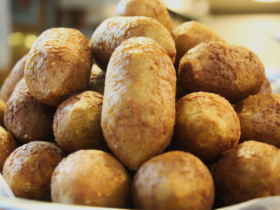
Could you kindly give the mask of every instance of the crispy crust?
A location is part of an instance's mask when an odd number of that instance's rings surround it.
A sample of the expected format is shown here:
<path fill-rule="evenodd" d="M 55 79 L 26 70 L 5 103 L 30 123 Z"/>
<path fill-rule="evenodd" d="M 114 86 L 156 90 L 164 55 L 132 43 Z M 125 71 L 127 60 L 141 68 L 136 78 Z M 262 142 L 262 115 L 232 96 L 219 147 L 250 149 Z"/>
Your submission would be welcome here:
<path fill-rule="evenodd" d="M 118 16 L 142 16 L 149 17 L 155 19 L 167 28 L 167 29 L 171 34 L 173 31 L 173 24 L 170 16 L 167 10 L 163 4 L 158 0 L 120 0 L 117 6 L 116 5 L 115 15 Z"/>
<path fill-rule="evenodd" d="M 171 35 L 165 27 L 157 21 L 151 18 L 145 17 L 113 17 L 105 20 L 101 24 L 96 30 L 93 34 L 90 43 L 93 54 L 97 64 L 102 70 L 106 71 L 109 60 L 114 50 L 126 40 L 133 37 L 147 37 L 152 39 L 156 41 L 167 53 L 173 62 L 175 61 L 176 51 L 175 44 Z"/>
<path fill-rule="evenodd" d="M 2 101 L 7 102 L 11 95 L 17 83 L 23 78 L 24 74 L 24 69 L 25 65 L 28 55 L 25 55 L 18 61 L 9 74 L 5 80 L 1 88 L 1 100 L 4 100 Z"/>
<path fill-rule="evenodd" d="M 39 140 L 43 140 L 50 141 L 54 139 L 52 126 L 53 118 L 56 108 L 44 104 L 38 101 L 32 96 L 27 87 L 23 78 L 17 85 L 13 93 L 7 103 L 4 118 L 4 122 L 6 127 L 17 140 L 22 143 L 27 143 L 31 141 Z"/>
<path fill-rule="evenodd" d="M 158 45 L 154 40 L 142 37 L 129 39 L 116 49 L 111 58 L 106 75 L 105 88 L 101 124 L 104 136 L 107 142 L 109 147 L 120 160 L 130 169 L 135 170 L 144 162 L 156 155 L 161 153 L 169 144 L 173 133 L 173 127 L 175 123 L 175 104 L 176 76 L 174 67 L 170 59 L 167 55 L 163 48 Z"/>
<path fill-rule="evenodd" d="M 216 195 L 219 201 L 223 202 L 226 205 L 231 205 L 247 201 L 253 199 L 263 197 L 280 195 L 280 176 L 279 178 L 280 171 L 280 153 L 278 149 L 270 145 L 253 141 L 247 141 L 239 145 L 225 153 L 216 165 L 214 169 L 214 178 L 216 190 Z"/>
<path fill-rule="evenodd" d="M 256 95 L 268 94 L 272 93 L 271 85 L 270 84 L 269 80 L 265 77 L 263 84 L 260 89 L 258 93 Z"/>
<path fill-rule="evenodd" d="M 225 99 L 216 94 L 201 92 L 200 92 L 187 95 L 179 100 L 176 105 L 176 115 L 175 136 L 173 142 L 176 146 L 177 149 L 192 153 L 201 159 L 204 163 L 211 164 L 217 162 L 223 153 L 228 150 L 237 145 L 240 137 L 241 132 L 239 119 L 231 104 Z"/>
<path fill-rule="evenodd" d="M 137 209 L 156 209 L 167 210 L 171 209 L 174 210 L 185 209 L 206 210 L 210 210 L 213 205 L 214 197 L 214 183 L 211 175 L 207 167 L 196 157 L 188 153 L 176 151 L 172 151 L 158 156 L 144 163 L 137 172 L 134 178 L 132 188 L 132 194 L 134 203 Z"/>
<path fill-rule="evenodd" d="M 36 200 L 50 200 L 50 183 L 52 174 L 55 168 L 58 164 L 64 157 L 64 153 L 54 143 L 44 142 L 31 142 L 24 145 L 15 150 L 8 158 L 5 163 L 3 171 L 3 176 L 7 183 L 10 187 L 16 197 L 29 199 Z"/>
<path fill-rule="evenodd" d="M 62 103 L 58 108 L 55 114 L 53 126 L 54 133 L 56 142 L 61 149 L 67 153 L 71 153 L 77 151 L 81 149 L 91 149 L 106 150 L 107 148 L 106 143 L 103 136 L 101 126 L 101 115 L 103 96 L 95 92 L 91 91 L 87 91 L 82 93 L 77 94 L 71 97 Z"/>
<path fill-rule="evenodd" d="M 48 30 L 47 30 L 40 35 L 34 44 L 29 53 L 25 68 L 24 75 L 27 86 L 33 96 L 38 100 L 46 104 L 53 106 L 57 106 L 72 94 L 86 90 L 89 80 L 92 62 L 92 56 L 88 41 L 78 30 L 62 28 L 53 28 Z"/>
<path fill-rule="evenodd" d="M 104 95 L 105 81 L 105 72 L 99 68 L 96 64 L 93 64 L 91 71 L 90 82 L 89 80 L 88 90 L 97 92 L 101 94 L 102 95 Z"/>
<path fill-rule="evenodd" d="M 236 105 L 235 108 L 236 111 L 240 120 L 241 128 L 241 136 L 240 141 L 242 142 L 248 140 L 254 139 L 254 140 L 270 144 L 280 148 L 280 111 L 279 113 L 280 107 L 280 94 L 266 94 L 264 95 L 259 95 L 251 96 L 243 100 Z"/>
<path fill-rule="evenodd" d="M 211 41 L 207 41 L 200 44 L 193 48 L 184 55 L 180 62 L 179 71 L 179 81 L 185 91 L 190 92 L 196 92 L 200 91 L 216 93 L 224 97 L 231 102 L 239 101 L 249 96 L 257 93 L 260 89 L 265 79 L 265 73 L 263 65 L 258 56 L 246 48 L 232 45 L 224 44 L 220 42 Z"/>
<path fill-rule="evenodd" d="M 131 181 L 125 169 L 120 162 L 119 162 L 112 156 L 106 152 L 95 150 L 81 150 L 72 154 L 71 154 L 60 163 L 53 173 L 51 184 L 51 194 L 53 202 L 71 204 L 75 204 L 91 206 L 122 208 L 127 207 L 129 198 Z"/>

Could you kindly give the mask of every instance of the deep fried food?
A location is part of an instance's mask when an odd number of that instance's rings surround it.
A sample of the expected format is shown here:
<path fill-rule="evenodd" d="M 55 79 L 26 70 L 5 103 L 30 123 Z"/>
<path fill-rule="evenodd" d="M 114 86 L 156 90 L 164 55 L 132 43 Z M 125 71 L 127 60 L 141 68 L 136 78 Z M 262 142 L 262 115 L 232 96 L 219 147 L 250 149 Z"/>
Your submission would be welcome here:
<path fill-rule="evenodd" d="M 260 89 L 258 93 L 255 95 L 267 94 L 272 93 L 271 85 L 270 84 L 269 80 L 265 77 L 263 84 Z"/>
<path fill-rule="evenodd" d="M 93 64 L 91 71 L 90 82 L 89 80 L 88 90 L 97 92 L 101 94 L 102 95 L 104 95 L 105 79 L 105 72 L 99 68 L 96 64 Z"/>

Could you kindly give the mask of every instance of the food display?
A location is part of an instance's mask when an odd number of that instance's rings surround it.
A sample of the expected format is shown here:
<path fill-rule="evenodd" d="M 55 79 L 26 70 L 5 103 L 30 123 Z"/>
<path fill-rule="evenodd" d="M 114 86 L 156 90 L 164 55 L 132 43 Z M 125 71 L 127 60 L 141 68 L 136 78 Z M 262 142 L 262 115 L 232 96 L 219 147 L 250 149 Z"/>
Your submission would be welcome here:
<path fill-rule="evenodd" d="M 78 30 L 63 28 L 53 28 L 42 33 L 35 42 L 28 55 L 26 62 L 24 73 L 26 84 L 31 94 L 38 100 L 43 103 L 53 106 L 57 106 L 71 95 L 86 90 L 89 80 L 92 63 L 92 56 L 88 41 Z"/>
<path fill-rule="evenodd" d="M 3 176 L 15 197 L 45 201 L 52 201 L 54 207 L 72 204 L 96 207 L 150 209 L 209 210 L 234 204 L 261 197 L 280 195 L 280 152 L 280 129 L 280 95 L 273 94 L 262 63 L 256 54 L 245 47 L 232 45 L 211 29 L 195 21 L 188 21 L 173 30 L 173 25 L 167 10 L 159 0 L 120 0 L 115 10 L 115 16 L 105 20 L 85 37 L 79 30 L 68 28 L 51 28 L 43 32 L 34 43 L 29 53 L 16 64 L 1 88 L 0 119 L 4 119 L 6 130 L 0 126 L 0 170 L 3 166 Z"/>
<path fill-rule="evenodd" d="M 187 92 L 194 92 L 201 91 L 215 93 L 224 97 L 231 102 L 237 102 L 249 96 L 257 93 L 260 89 L 265 79 L 265 70 L 263 65 L 258 56 L 246 48 L 222 43 L 223 42 L 207 41 L 198 45 L 187 52 L 180 61 L 179 72 L 178 79 L 183 89 Z"/>
<path fill-rule="evenodd" d="M 55 139 L 58 145 L 64 152 L 68 153 L 72 153 L 79 150 L 84 149 L 93 149 L 106 150 L 107 148 L 106 142 L 104 140 L 101 127 L 101 114 L 102 108 L 103 96 L 96 92 L 90 91 L 86 91 L 75 95 L 69 98 L 60 104 L 55 114 L 54 119 L 53 127 Z"/>
<path fill-rule="evenodd" d="M 57 147 L 54 143 L 45 142 L 41 141 L 35 141 L 24 145 L 18 148 L 14 151 L 10 155 L 5 162 L 3 170 L 3 176 L 6 181 L 17 198 L 25 198 L 37 200 L 50 200 L 50 185 L 51 177 L 55 168 L 58 164 L 63 158 L 64 154 L 61 149 Z"/>
<path fill-rule="evenodd" d="M 256 198 L 271 196 L 280 195 L 280 179 L 279 175 L 280 171 L 280 150 L 271 145 L 254 141 L 247 141 L 237 146 L 225 153 L 221 159 L 219 160 L 214 169 L 214 179 L 216 190 L 216 194 L 217 198 L 226 205 L 232 205 Z"/>
<path fill-rule="evenodd" d="M 173 24 L 170 16 L 167 10 L 160 0 L 137 0 L 139 1 L 131 0 L 120 0 L 117 6 L 116 5 L 115 14 L 117 16 L 143 16 L 152 18 L 156 20 L 166 27 L 169 32 L 172 33 L 173 31 Z"/>
<path fill-rule="evenodd" d="M 167 210 L 171 209 L 176 210 L 186 209 L 205 210 L 210 210 L 212 207 L 214 199 L 214 185 L 212 177 L 207 167 L 196 157 L 188 153 L 176 151 L 172 151 L 153 158 L 146 162 L 140 167 L 135 176 L 133 182 L 132 193 L 134 204 L 137 209 L 158 209 Z"/>
<path fill-rule="evenodd" d="M 217 162 L 223 153 L 228 150 L 237 145 L 240 138 L 241 131 L 239 119 L 231 104 L 227 100 L 220 96 L 212 93 L 199 92 L 186 95 L 178 101 L 176 105 L 176 116 L 175 133 L 173 141 L 176 149 L 192 153 L 201 159 L 204 163 L 209 164 Z"/>
<path fill-rule="evenodd" d="M 241 130 L 241 136 L 240 141 L 242 142 L 248 140 L 254 140 L 277 146 L 275 147 L 280 148 L 280 127 L 279 129 L 280 121 L 279 115 L 280 101 L 280 94 L 266 94 L 264 95 L 259 95 L 251 96 L 243 100 L 236 105 L 235 108 L 240 120 Z"/>
<path fill-rule="evenodd" d="M 106 74 L 105 89 L 101 121 L 102 130 L 106 141 L 109 147 L 118 158 L 131 170 L 137 170 L 139 166 L 149 159 L 161 153 L 170 143 L 173 133 L 173 129 L 175 122 L 175 102 L 176 80 L 175 70 L 172 62 L 162 47 L 152 39 L 143 37 L 132 38 L 122 43 L 114 52 L 110 60 Z"/>
<path fill-rule="evenodd" d="M 157 21 L 151 18 L 145 17 L 139 16 L 141 17 L 134 16 L 136 17 L 114 17 L 107 19 L 101 23 L 99 27 L 95 31 L 92 36 L 90 43 L 93 54 L 96 63 L 102 70 L 106 71 L 110 58 L 116 48 L 120 45 L 126 40 L 133 37 L 147 37 L 152 39 L 156 41 L 166 52 L 174 63 L 175 61 L 176 52 L 174 40 L 168 30 L 161 24 Z"/>
<path fill-rule="evenodd" d="M 121 208 L 128 207 L 129 203 L 129 194 L 131 182 L 130 178 L 127 173 L 126 170 L 119 161 L 109 154 L 105 152 L 96 150 L 81 150 L 71 154 L 61 162 L 55 170 L 52 177 L 51 184 L 51 194 L 53 202 L 72 204 L 76 204 L 92 206 Z"/>
<path fill-rule="evenodd" d="M 38 101 L 32 96 L 27 87 L 24 79 L 22 79 L 17 85 L 6 105 L 6 108 L 4 118 L 4 122 L 7 129 L 20 143 L 26 143 L 37 140 L 52 141 L 54 138 L 52 126 L 53 118 L 56 108 L 49 106 Z"/>

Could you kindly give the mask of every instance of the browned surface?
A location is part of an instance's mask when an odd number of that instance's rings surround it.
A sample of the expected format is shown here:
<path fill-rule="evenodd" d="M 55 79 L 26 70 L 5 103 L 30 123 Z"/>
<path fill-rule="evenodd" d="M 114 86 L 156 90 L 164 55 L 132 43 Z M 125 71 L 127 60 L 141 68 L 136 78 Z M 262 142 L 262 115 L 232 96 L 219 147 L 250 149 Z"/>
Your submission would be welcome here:
<path fill-rule="evenodd" d="M 41 34 L 33 45 L 29 53 L 25 68 L 24 76 L 27 86 L 34 97 L 38 100 L 46 104 L 53 106 L 57 106 L 72 94 L 86 90 L 89 80 L 92 62 L 92 56 L 88 41 L 78 30 L 62 28 L 53 28 L 48 30 L 47 30 Z"/>
<path fill-rule="evenodd" d="M 176 113 L 175 136 L 173 142 L 176 146 L 177 149 L 192 153 L 208 164 L 216 163 L 223 153 L 228 150 L 237 145 L 240 137 L 241 132 L 239 120 L 237 115 L 230 103 L 222 97 L 216 94 L 201 92 L 200 92 L 187 95 L 179 100 L 176 105 Z"/>
<path fill-rule="evenodd" d="M 270 144 L 280 148 L 280 96 L 279 94 L 267 94 L 261 95 L 251 96 L 243 100 L 236 105 L 235 108 L 236 111 L 240 120 L 241 128 L 241 137 L 240 141 L 252 140 L 253 139 L 262 142 Z"/>
<path fill-rule="evenodd" d="M 64 153 L 54 143 L 44 142 L 31 142 L 20 147 L 13 152 L 6 161 L 4 167 L 3 172 L 3 176 L 7 183 L 10 187 L 16 197 L 37 200 L 50 200 L 50 183 L 52 174 L 55 168 L 62 159 L 64 157 Z"/>
<path fill-rule="evenodd" d="M 70 153 L 77 151 L 81 149 L 93 149 L 104 150 L 107 148 L 106 143 L 103 137 L 101 126 L 101 114 L 102 108 L 103 96 L 95 92 L 91 91 L 87 91 L 73 96 L 68 99 L 61 104 L 59 106 L 55 114 L 53 126 L 54 133 L 56 142 L 57 142 L 59 147 L 65 152 Z"/>
<path fill-rule="evenodd" d="M 173 37 L 176 45 L 177 54 L 176 57 L 175 66 L 178 67 L 181 59 L 190 49 L 203 42 L 208 40 L 211 41 L 217 41 L 225 43 L 227 42 L 221 38 L 218 34 L 202 24 L 195 21 L 189 21 L 182 24 L 175 29 L 172 34 Z"/>
<path fill-rule="evenodd" d="M 17 148 L 17 144 L 15 140 L 12 135 L 8 132 L 2 127 L 0 125 L 0 171 L 1 173 L 4 165 L 4 163 L 10 154 Z"/>
<path fill-rule="evenodd" d="M 20 59 L 13 68 L 5 80 L 1 88 L 1 100 L 4 100 L 2 101 L 7 102 L 11 95 L 17 83 L 23 78 L 24 74 L 24 69 L 27 58 L 27 55 L 26 55 Z"/>
<path fill-rule="evenodd" d="M 0 126 L 5 127 L 4 122 L 4 115 L 6 107 L 6 103 L 4 101 L 0 100 Z"/>
<path fill-rule="evenodd" d="M 23 78 L 17 85 L 13 93 L 7 103 L 4 118 L 4 122 L 6 127 L 17 140 L 22 143 L 27 143 L 31 141 L 40 140 L 44 140 L 49 141 L 54 139 L 52 125 L 53 121 L 53 117 L 56 109 L 53 107 L 44 104 L 36 100 L 31 94 L 27 88 Z"/>
<path fill-rule="evenodd" d="M 261 87 L 261 88 L 257 94 L 255 95 L 267 94 L 272 93 L 271 85 L 270 84 L 269 80 L 265 77 L 263 84 Z"/>
<path fill-rule="evenodd" d="M 257 93 L 260 89 L 265 78 L 264 69 L 263 65 L 258 56 L 251 51 L 243 47 L 225 44 L 213 41 L 207 41 L 200 44 L 190 50 L 180 61 L 179 74 L 179 81 L 185 91 L 194 92 L 202 91 L 215 93 L 221 95 L 231 102 L 239 101 L 249 96 Z"/>
<path fill-rule="evenodd" d="M 167 10 L 164 5 L 159 1 L 161 0 L 120 0 L 117 6 L 116 5 L 115 15 L 118 16 L 142 16 L 149 17 L 155 19 L 167 28 L 167 29 L 171 34 L 173 31 L 173 24 L 170 16 Z"/>
<path fill-rule="evenodd" d="M 114 50 L 126 40 L 133 37 L 147 37 L 152 39 L 156 41 L 167 53 L 173 62 L 175 61 L 176 51 L 175 44 L 171 35 L 165 27 L 157 21 L 151 18 L 145 17 L 113 17 L 105 20 L 101 24 L 96 30 L 93 34 L 90 43 L 94 58 L 97 64 L 102 70 L 106 71 L 109 60 Z"/>
<path fill-rule="evenodd" d="M 133 201 L 137 209 L 183 210 L 187 209 L 198 210 L 210 210 L 213 204 L 214 196 L 214 185 L 212 177 L 207 167 L 196 157 L 188 153 L 176 151 L 172 151 L 158 156 L 148 161 L 142 165 L 134 177 L 132 191 Z"/>
<path fill-rule="evenodd" d="M 225 153 L 216 165 L 214 171 L 214 178 L 217 198 L 222 201 L 226 205 L 231 205 L 247 201 L 256 198 L 271 196 L 280 195 L 280 176 L 279 178 L 280 170 L 280 151 L 276 148 L 270 145 L 253 141 L 247 141 L 239 145 Z"/>
<path fill-rule="evenodd" d="M 91 206 L 108 207 L 123 208 L 127 207 L 129 201 L 130 187 L 131 181 L 125 169 L 120 162 L 119 162 L 112 156 L 106 152 L 95 150 L 81 150 L 72 154 L 71 154 L 60 163 L 53 173 L 51 184 L 51 193 L 53 202 L 69 204 L 75 204 Z"/>
<path fill-rule="evenodd" d="M 111 58 L 106 75 L 104 100 L 101 121 L 102 130 L 106 141 L 109 147 L 118 158 L 131 170 L 137 170 L 142 163 L 155 156 L 161 153 L 169 144 L 173 134 L 173 127 L 175 123 L 175 102 L 176 80 L 175 69 L 170 59 L 162 47 L 161 47 L 153 40 L 148 38 L 140 37 L 138 38 L 132 38 L 126 41 L 116 49 Z"/>
<path fill-rule="evenodd" d="M 93 64 L 91 71 L 90 82 L 89 80 L 88 90 L 97 92 L 101 94 L 102 95 L 104 95 L 105 79 L 105 72 L 99 68 L 96 64 Z"/>

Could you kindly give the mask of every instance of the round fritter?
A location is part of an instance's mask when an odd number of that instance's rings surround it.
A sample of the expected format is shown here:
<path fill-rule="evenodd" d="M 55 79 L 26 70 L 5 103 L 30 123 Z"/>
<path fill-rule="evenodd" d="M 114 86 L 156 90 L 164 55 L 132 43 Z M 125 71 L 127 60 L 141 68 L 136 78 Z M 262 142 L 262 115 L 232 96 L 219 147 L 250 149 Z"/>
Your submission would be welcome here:
<path fill-rule="evenodd" d="M 25 65 L 28 55 L 25 55 L 18 61 L 9 74 L 5 80 L 1 88 L 1 100 L 4 100 L 2 101 L 7 102 L 11 95 L 17 83 L 23 78 L 24 74 L 24 69 Z"/>
<path fill-rule="evenodd" d="M 31 93 L 35 98 L 43 103 L 53 106 L 57 106 L 72 94 L 86 90 L 89 80 L 92 62 L 92 56 L 90 47 L 87 40 L 78 30 L 63 28 L 54 28 L 47 30 L 40 35 L 33 45 L 30 51 L 25 65 L 24 76 L 27 86 Z"/>
<path fill-rule="evenodd" d="M 120 0 L 117 6 L 116 5 L 115 15 L 118 16 L 142 16 L 149 17 L 155 19 L 168 29 L 167 30 L 171 33 L 173 32 L 173 24 L 170 16 L 167 10 L 160 0 Z"/>
<path fill-rule="evenodd" d="M 240 140 L 241 142 L 254 139 L 254 140 L 270 144 L 280 148 L 280 96 L 279 94 L 267 94 L 263 95 L 259 95 L 251 96 L 243 100 L 236 105 L 235 108 L 236 111 L 240 120 L 241 130 L 241 136 Z"/>
<path fill-rule="evenodd" d="M 172 35 L 174 39 L 176 47 L 177 52 L 175 64 L 176 68 L 178 66 L 181 59 L 189 50 L 199 44 L 208 40 L 211 41 L 216 41 L 226 43 L 226 41 L 220 37 L 217 33 L 213 31 L 209 28 L 198 22 L 194 21 L 187 21 L 180 25 L 173 31 Z"/>
<path fill-rule="evenodd" d="M 204 163 L 211 164 L 217 162 L 218 160 L 224 152 L 230 149 L 238 144 L 241 132 L 239 119 L 231 104 L 227 100 L 220 96 L 215 94 L 202 92 L 193 93 L 183 97 L 176 103 L 176 113 L 175 136 L 173 140 L 176 149 L 182 150 L 193 154 L 200 158 Z"/>
<path fill-rule="evenodd" d="M 169 145 L 173 134 L 173 129 L 175 122 L 175 106 L 176 76 L 173 64 L 164 49 L 153 40 L 145 37 L 140 37 L 136 38 L 132 38 L 126 41 L 116 49 L 111 58 L 106 75 L 105 90 L 101 121 L 102 130 L 106 141 L 109 147 L 119 160 L 131 170 L 137 170 L 142 163 L 159 154 Z"/>
<path fill-rule="evenodd" d="M 257 198 L 271 196 L 280 195 L 280 154 L 280 150 L 270 145 L 254 141 L 250 141 L 240 144 L 227 152 L 226 152 L 216 165 L 214 169 L 214 179 L 216 190 L 216 195 L 219 201 L 223 202 L 224 205 L 231 205 Z"/>
<path fill-rule="evenodd" d="M 272 93 L 272 91 L 271 86 L 269 81 L 265 76 L 265 79 L 262 86 L 261 87 L 259 91 L 256 95 L 267 94 Z"/>
<path fill-rule="evenodd" d="M 4 115 L 6 107 L 6 103 L 4 101 L 0 100 L 0 126 L 5 127 L 4 122 Z"/>
<path fill-rule="evenodd" d="M 22 143 L 27 143 L 31 141 L 40 140 L 44 140 L 49 141 L 54 139 L 52 126 L 53 118 L 56 108 L 44 104 L 38 101 L 32 96 L 27 87 L 24 78 L 17 84 L 13 93 L 7 103 L 4 118 L 4 122 L 6 127 L 17 140 Z"/>
<path fill-rule="evenodd" d="M 2 127 L 0 125 L 0 172 L 1 174 L 4 164 L 4 163 L 10 154 L 17 148 L 17 144 L 15 140 L 12 135 L 8 132 Z"/>
<path fill-rule="evenodd" d="M 129 199 L 131 180 L 122 164 L 109 154 L 105 152 L 96 150 L 81 150 L 71 154 L 58 165 L 53 174 L 51 184 L 51 194 L 53 202 L 69 204 L 73 204 L 104 207 L 123 208 L 128 206 Z"/>
<path fill-rule="evenodd" d="M 3 176 L 7 183 L 10 187 L 16 197 L 29 199 L 36 200 L 50 200 L 50 187 L 51 177 L 53 172 L 55 168 L 58 164 L 64 157 L 64 153 L 53 143 L 46 142 L 42 142 L 34 141 L 36 142 L 31 142 L 22 146 L 17 149 L 9 156 L 4 165 L 3 172 Z"/>
<path fill-rule="evenodd" d="M 152 39 L 156 41 L 168 54 L 172 61 L 175 61 L 176 51 L 175 44 L 171 35 L 165 27 L 156 20 L 146 17 L 113 17 L 105 20 L 101 24 L 95 31 L 92 36 L 90 43 L 93 54 L 97 64 L 102 70 L 106 71 L 109 60 L 114 50 L 126 40 L 133 37 L 147 37 Z"/>
<path fill-rule="evenodd" d="M 103 137 L 101 126 L 101 114 L 102 108 L 103 96 L 98 93 L 91 91 L 85 91 L 87 92 L 80 93 L 73 96 L 68 99 L 61 104 L 59 106 L 55 114 L 53 126 L 54 133 L 55 139 L 58 145 L 63 151 L 67 153 L 71 153 L 77 151 L 81 149 L 93 149 L 104 150 L 107 148 L 106 143 Z"/>
<path fill-rule="evenodd" d="M 96 64 L 93 64 L 91 71 L 90 82 L 89 80 L 88 90 L 97 92 L 101 94 L 102 95 L 104 95 L 105 77 L 105 72 L 99 68 Z"/>
<path fill-rule="evenodd" d="M 196 157 L 188 153 L 177 151 L 172 151 L 153 158 L 142 165 L 137 172 L 134 178 L 132 188 L 132 195 L 135 206 L 138 209 L 142 209 L 181 210 L 185 209 L 200 210 L 210 210 L 213 204 L 214 196 L 214 185 L 212 177 L 207 167 Z"/>
<path fill-rule="evenodd" d="M 243 47 L 225 44 L 213 41 L 206 41 L 189 50 L 183 57 L 180 62 L 179 71 L 179 76 L 178 78 L 184 90 L 188 92 L 196 92 L 201 91 L 215 93 L 221 95 L 231 102 L 239 101 L 249 96 L 257 93 L 260 89 L 265 79 L 265 72 L 264 67 L 258 56 L 251 51 Z"/>

